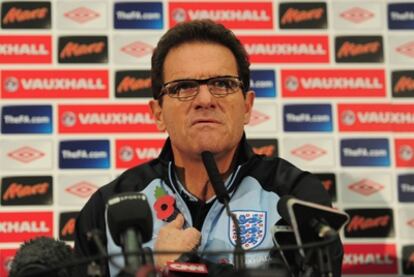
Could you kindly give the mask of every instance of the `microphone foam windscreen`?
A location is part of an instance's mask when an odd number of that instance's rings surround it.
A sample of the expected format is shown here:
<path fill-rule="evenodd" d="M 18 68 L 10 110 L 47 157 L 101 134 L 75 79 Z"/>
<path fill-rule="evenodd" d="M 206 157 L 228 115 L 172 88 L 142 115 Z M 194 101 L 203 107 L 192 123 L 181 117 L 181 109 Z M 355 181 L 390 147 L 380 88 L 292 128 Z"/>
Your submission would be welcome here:
<path fill-rule="evenodd" d="M 126 229 L 131 228 L 138 230 L 141 234 L 143 243 L 147 242 L 152 238 L 153 228 L 153 222 L 151 210 L 146 197 L 144 194 L 137 192 L 127 192 L 123 193 L 117 194 L 109 199 L 107 203 L 107 219 L 110 233 L 114 241 L 117 245 L 121 245 L 120 239 L 121 235 Z"/>

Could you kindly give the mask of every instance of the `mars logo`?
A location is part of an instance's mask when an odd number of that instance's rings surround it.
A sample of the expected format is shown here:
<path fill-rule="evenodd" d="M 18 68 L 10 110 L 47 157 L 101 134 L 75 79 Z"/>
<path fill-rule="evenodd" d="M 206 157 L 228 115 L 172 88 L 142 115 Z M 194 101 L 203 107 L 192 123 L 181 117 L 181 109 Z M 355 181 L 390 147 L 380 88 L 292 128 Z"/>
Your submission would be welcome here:
<path fill-rule="evenodd" d="M 142 140 L 139 139 L 135 140 L 116 140 L 116 154 L 117 152 L 116 161 L 116 168 L 129 168 L 141 164 L 158 157 L 160 153 L 165 142 L 165 139 Z"/>
<path fill-rule="evenodd" d="M 73 241 L 74 239 L 74 234 L 75 228 L 76 218 L 79 213 L 80 212 L 64 212 L 59 214 L 59 239 L 67 241 Z"/>
<path fill-rule="evenodd" d="M 308 144 L 306 144 L 298 148 L 291 150 L 291 154 L 305 160 L 310 161 L 314 160 L 326 154 L 325 150 L 314 145 Z"/>
<path fill-rule="evenodd" d="M 335 38 L 335 49 L 336 53 L 335 58 L 336 62 L 341 63 L 357 63 L 374 62 L 378 63 L 383 62 L 383 44 L 381 36 L 339 36 Z"/>
<path fill-rule="evenodd" d="M 142 58 L 140 57 L 146 56 L 151 54 L 153 50 L 153 46 L 143 42 L 139 41 L 136 41 L 134 42 L 122 47 L 120 50 L 125 53 L 129 55 L 138 58 Z"/>
<path fill-rule="evenodd" d="M 335 202 L 337 201 L 336 184 L 336 178 L 335 174 L 331 173 L 315 173 L 315 174 L 321 181 L 323 186 L 328 192 L 331 197 L 332 201 Z"/>
<path fill-rule="evenodd" d="M 368 10 L 360 7 L 354 7 L 341 13 L 340 16 L 346 20 L 358 24 L 366 21 L 370 19 L 374 16 L 374 14 Z"/>
<path fill-rule="evenodd" d="M 369 196 L 383 189 L 385 187 L 384 186 L 371 180 L 367 179 L 363 179 L 358 182 L 348 185 L 348 188 L 353 191 L 365 196 Z"/>
<path fill-rule="evenodd" d="M 2 179 L 1 194 L 1 204 L 5 206 L 10 205 L 51 205 L 53 202 L 53 181 L 51 176 L 26 176 L 24 177 L 7 177 Z"/>
<path fill-rule="evenodd" d="M 89 182 L 85 181 L 81 181 L 66 188 L 65 191 L 72 194 L 82 198 L 89 198 L 98 188 L 97 186 Z"/>
<path fill-rule="evenodd" d="M 152 97 L 151 82 L 150 70 L 128 70 L 126 71 L 117 71 L 115 77 L 115 95 L 117 98 L 132 97 L 142 98 L 143 97 Z"/>
<path fill-rule="evenodd" d="M 82 24 L 95 19 L 99 17 L 100 15 L 99 13 L 86 7 L 79 7 L 77 8 L 72 10 L 65 13 L 64 14 L 65 17 L 71 20 L 80 24 Z"/>
<path fill-rule="evenodd" d="M 410 274 L 410 275 L 414 274 L 414 245 L 406 245 L 402 247 L 402 259 L 401 263 L 404 275 L 405 274 Z"/>
<path fill-rule="evenodd" d="M 7 1 L 2 3 L 1 14 L 2 14 L 1 25 L 3 29 L 49 29 L 51 24 L 51 2 L 33 2 L 23 1 L 19 3 L 18 1 Z"/>
<path fill-rule="evenodd" d="M 0 212 L 0 243 L 11 242 L 22 242 L 37 236 L 44 236 L 53 237 L 53 212 L 42 212 L 40 211 L 30 212 L 24 211 L 26 212 Z"/>
<path fill-rule="evenodd" d="M 397 274 L 398 270 L 396 250 L 396 246 L 393 244 L 344 244 L 343 274 L 380 274 L 378 275 L 387 274 Z"/>
<path fill-rule="evenodd" d="M 380 209 L 373 209 L 367 208 L 365 209 L 349 209 L 345 210 L 349 215 L 351 219 L 346 226 L 344 230 L 345 237 L 350 238 L 379 238 L 394 237 L 393 210 L 388 208 Z"/>
<path fill-rule="evenodd" d="M 14 151 L 7 154 L 9 157 L 20 162 L 24 163 L 28 163 L 41 158 L 46 155 L 42 152 L 38 150 L 28 146 L 24 146 L 24 147 L 19 148 Z"/>
<path fill-rule="evenodd" d="M 252 149 L 254 153 L 260 155 L 264 155 L 268 157 L 274 157 L 278 155 L 278 141 L 275 139 L 247 139 L 249 144 L 252 146 Z"/>
<path fill-rule="evenodd" d="M 414 71 L 393 71 L 392 74 L 392 96 L 395 97 L 414 97 Z"/>
<path fill-rule="evenodd" d="M 63 36 L 59 38 L 58 42 L 59 54 L 58 59 L 59 63 L 108 63 L 108 40 L 106 36 Z"/>
<path fill-rule="evenodd" d="M 279 24 L 281 29 L 311 29 L 318 28 L 323 29 L 327 27 L 326 3 L 280 3 L 279 6 Z"/>

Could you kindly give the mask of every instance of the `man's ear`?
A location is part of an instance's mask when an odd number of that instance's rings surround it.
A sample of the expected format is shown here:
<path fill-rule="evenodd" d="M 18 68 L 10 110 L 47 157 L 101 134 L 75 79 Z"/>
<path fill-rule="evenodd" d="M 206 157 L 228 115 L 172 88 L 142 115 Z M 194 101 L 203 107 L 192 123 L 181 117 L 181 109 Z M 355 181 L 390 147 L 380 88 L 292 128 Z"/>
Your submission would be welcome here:
<path fill-rule="evenodd" d="M 254 102 L 255 96 L 255 92 L 251 90 L 247 92 L 245 96 L 245 109 L 244 120 L 244 124 L 247 125 L 249 123 L 251 115 Z"/>
<path fill-rule="evenodd" d="M 153 116 L 155 120 L 155 122 L 157 126 L 160 131 L 165 131 L 166 129 L 162 115 L 162 108 L 158 100 L 155 100 L 153 99 L 149 101 L 149 106 Z"/>

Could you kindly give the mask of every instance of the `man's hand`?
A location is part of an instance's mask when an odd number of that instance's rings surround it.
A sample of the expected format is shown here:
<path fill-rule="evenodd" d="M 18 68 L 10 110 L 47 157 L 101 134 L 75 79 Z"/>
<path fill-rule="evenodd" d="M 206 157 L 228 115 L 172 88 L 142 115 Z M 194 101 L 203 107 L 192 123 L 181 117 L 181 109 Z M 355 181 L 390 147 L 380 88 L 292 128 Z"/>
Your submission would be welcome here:
<path fill-rule="evenodd" d="M 164 267 L 168 261 L 173 261 L 177 259 L 182 253 L 192 251 L 197 249 L 199 245 L 201 238 L 201 233 L 196 229 L 192 227 L 185 229 L 183 227 L 185 221 L 182 214 L 178 214 L 176 218 L 172 221 L 166 225 L 160 228 L 157 238 L 155 242 L 155 251 L 176 251 L 181 253 L 174 254 L 156 255 L 155 260 L 156 265 L 160 267 Z"/>

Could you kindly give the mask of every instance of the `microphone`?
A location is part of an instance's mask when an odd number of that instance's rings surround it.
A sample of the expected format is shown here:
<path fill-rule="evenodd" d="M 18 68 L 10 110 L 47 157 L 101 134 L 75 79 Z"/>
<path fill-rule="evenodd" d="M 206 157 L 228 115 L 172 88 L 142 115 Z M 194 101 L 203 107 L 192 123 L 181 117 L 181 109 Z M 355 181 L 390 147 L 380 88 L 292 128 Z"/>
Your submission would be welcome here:
<path fill-rule="evenodd" d="M 137 192 L 126 192 L 124 193 L 116 194 L 107 201 L 107 219 L 110 233 L 112 238 L 116 245 L 121 246 L 124 254 L 125 264 L 127 271 L 135 273 L 143 265 L 147 262 L 144 258 L 145 255 L 142 249 L 142 244 L 151 240 L 153 231 L 153 222 L 151 210 L 146 197 L 144 194 Z"/>
<path fill-rule="evenodd" d="M 230 211 L 229 203 L 230 199 L 224 184 L 217 167 L 213 154 L 209 151 L 203 151 L 201 154 L 203 162 L 211 183 L 215 192 L 218 201 L 224 205 L 226 210 L 227 215 L 230 217 L 235 227 L 236 237 L 236 244 L 234 254 L 234 265 L 236 270 L 245 270 L 245 256 L 241 241 L 240 228 L 236 215 Z"/>
<path fill-rule="evenodd" d="M 11 277 L 36 276 L 40 277 L 51 277 L 53 276 L 68 277 L 72 276 L 72 268 L 64 266 L 63 265 L 69 261 L 73 261 L 75 259 L 72 251 L 69 245 L 65 244 L 63 241 L 59 241 L 48 237 L 38 237 L 24 243 L 17 252 L 11 264 L 9 275 Z"/>

